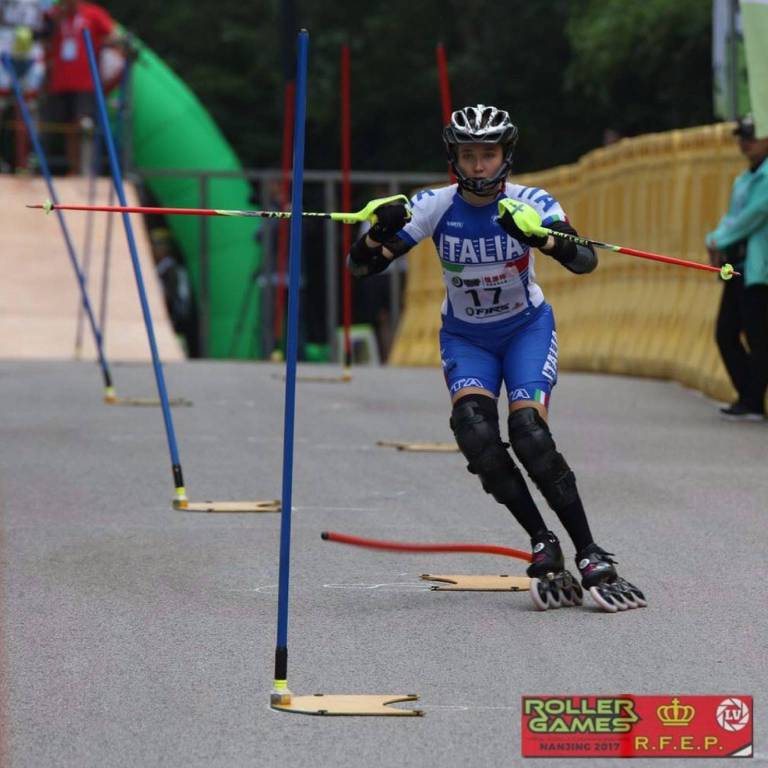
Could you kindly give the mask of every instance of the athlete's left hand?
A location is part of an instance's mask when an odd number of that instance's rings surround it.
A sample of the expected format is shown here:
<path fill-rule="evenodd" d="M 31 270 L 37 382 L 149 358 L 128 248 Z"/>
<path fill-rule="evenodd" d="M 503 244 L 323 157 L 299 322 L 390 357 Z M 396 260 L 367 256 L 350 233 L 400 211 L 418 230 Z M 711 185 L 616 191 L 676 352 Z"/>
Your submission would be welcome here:
<path fill-rule="evenodd" d="M 373 211 L 376 218 L 368 233 L 372 240 L 381 243 L 385 242 L 391 238 L 404 227 L 411 217 L 411 211 L 402 203 L 399 202 L 395 203 L 386 203 L 378 207 Z"/>
<path fill-rule="evenodd" d="M 540 248 L 546 244 L 548 236 L 541 225 L 541 218 L 536 210 L 530 206 L 518 200 L 503 198 L 498 203 L 499 216 L 497 220 L 500 226 L 512 237 L 522 243 L 533 247 Z"/>

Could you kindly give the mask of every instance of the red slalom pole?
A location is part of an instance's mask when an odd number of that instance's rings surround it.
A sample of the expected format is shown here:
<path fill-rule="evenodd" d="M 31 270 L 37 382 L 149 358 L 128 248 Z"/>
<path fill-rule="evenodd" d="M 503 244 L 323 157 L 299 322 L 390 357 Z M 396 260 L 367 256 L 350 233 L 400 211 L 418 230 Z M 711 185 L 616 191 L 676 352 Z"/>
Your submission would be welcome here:
<path fill-rule="evenodd" d="M 275 351 L 282 350 L 283 345 L 286 283 L 289 225 L 287 220 L 280 220 L 278 231 L 274 318 L 274 329 Z M 284 211 L 288 209 L 289 203 L 292 162 L 291 154 L 294 118 L 294 103 L 295 83 L 293 80 L 286 82 L 284 94 L 284 114 L 283 137 L 281 165 L 282 173 L 280 192 L 280 208 Z"/>
<path fill-rule="evenodd" d="M 341 139 L 342 207 L 345 211 L 351 207 L 351 113 L 350 80 L 350 53 L 348 44 L 343 44 L 341 50 L 340 76 L 341 118 Z M 343 321 L 344 335 L 344 368 L 348 373 L 352 361 L 350 332 L 351 326 L 351 274 L 345 267 L 346 256 L 351 248 L 351 224 L 342 224 Z"/>
<path fill-rule="evenodd" d="M 447 60 L 443 44 L 439 42 L 436 47 L 436 55 L 439 81 L 440 89 L 443 125 L 448 125 L 450 121 L 452 109 L 452 105 L 450 89 L 450 84 L 447 66 Z M 449 175 L 451 183 L 455 183 L 456 179 L 449 163 Z"/>
<path fill-rule="evenodd" d="M 414 553 L 420 552 L 433 553 L 473 553 L 497 555 L 519 559 L 530 563 L 532 559 L 529 553 L 519 550 L 501 546 L 478 544 L 452 543 L 438 543 L 432 544 L 410 543 L 368 539 L 343 534 L 335 532 L 326 531 L 321 533 L 321 539 L 328 541 L 366 548 L 397 552 Z"/>

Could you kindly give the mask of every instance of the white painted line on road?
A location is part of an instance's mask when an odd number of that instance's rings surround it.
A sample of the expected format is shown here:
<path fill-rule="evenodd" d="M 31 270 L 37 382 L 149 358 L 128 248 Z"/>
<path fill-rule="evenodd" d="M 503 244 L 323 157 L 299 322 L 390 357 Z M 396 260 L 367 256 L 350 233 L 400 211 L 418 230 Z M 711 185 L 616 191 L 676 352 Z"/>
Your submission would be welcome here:
<path fill-rule="evenodd" d="M 292 506 L 292 511 L 320 510 L 321 511 L 343 511 L 366 512 L 378 512 L 383 510 L 370 507 L 347 507 L 325 506 Z"/>
<path fill-rule="evenodd" d="M 474 705 L 458 705 L 422 704 L 420 702 L 419 709 L 450 710 L 461 712 L 468 711 L 495 710 L 506 710 L 506 711 L 519 709 L 521 707 L 512 705 L 500 706 Z"/>
<path fill-rule="evenodd" d="M 353 452 L 370 452 L 374 450 L 373 446 L 366 444 L 361 444 L 359 445 L 347 443 L 315 443 L 311 446 L 317 449 Z"/>
<path fill-rule="evenodd" d="M 393 587 L 397 588 L 404 587 L 424 591 L 430 591 L 429 587 L 425 587 L 418 583 L 402 582 L 395 582 L 393 583 L 362 583 L 340 584 L 323 584 L 323 588 L 344 589 L 353 589 L 370 590 Z"/>
<path fill-rule="evenodd" d="M 424 591 L 430 591 L 429 586 L 424 586 L 423 582 L 382 582 L 378 583 L 364 582 L 358 582 L 345 584 L 333 583 L 322 584 L 322 588 L 337 589 L 373 590 L 405 587 L 411 590 Z M 231 588 L 225 591 L 234 592 L 249 592 L 265 594 L 277 591 L 278 584 L 267 584 L 254 587 L 235 588 Z M 394 575 L 401 576 L 410 576 L 410 572 L 402 572 Z M 302 585 L 294 588 L 303 589 Z M 309 589 L 315 588 L 310 586 Z"/>

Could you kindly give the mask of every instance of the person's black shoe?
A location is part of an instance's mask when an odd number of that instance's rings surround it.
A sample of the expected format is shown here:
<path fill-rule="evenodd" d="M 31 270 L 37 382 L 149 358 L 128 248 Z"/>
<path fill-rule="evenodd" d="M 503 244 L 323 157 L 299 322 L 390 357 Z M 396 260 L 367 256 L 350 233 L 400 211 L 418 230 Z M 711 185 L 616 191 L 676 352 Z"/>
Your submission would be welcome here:
<path fill-rule="evenodd" d="M 766 417 L 764 413 L 760 411 L 754 411 L 738 402 L 730 406 L 720 409 L 721 416 L 725 419 L 733 421 L 747 421 L 758 422 L 765 421 Z"/>

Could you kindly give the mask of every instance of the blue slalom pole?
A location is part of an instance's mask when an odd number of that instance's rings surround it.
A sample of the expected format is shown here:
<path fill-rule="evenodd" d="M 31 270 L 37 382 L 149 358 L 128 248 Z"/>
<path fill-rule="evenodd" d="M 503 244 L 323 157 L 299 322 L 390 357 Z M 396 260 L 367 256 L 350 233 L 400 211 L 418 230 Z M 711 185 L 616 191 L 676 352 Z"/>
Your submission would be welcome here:
<path fill-rule="evenodd" d="M 96 322 L 87 290 L 85 278 L 81 269 L 70 233 L 61 211 L 56 211 L 68 254 L 75 272 L 80 291 L 82 304 L 87 315 L 94 339 L 105 388 L 105 399 L 112 399 L 115 397 L 110 370 L 104 352 L 101 332 Z M 52 201 L 58 204 L 58 197 L 56 193 L 46 156 L 20 86 L 11 57 L 5 51 L 2 55 L 2 63 L 9 74 L 14 92 L 22 117 L 35 152 Z"/>
<path fill-rule="evenodd" d="M 176 501 L 183 503 L 187 500 L 168 396 L 158 350 L 150 311 L 145 289 L 134 235 L 129 215 L 122 213 L 123 221 L 151 352 L 153 365 L 165 426 L 172 467 Z M 120 166 L 110 126 L 100 77 L 91 36 L 88 29 L 84 29 L 82 34 L 86 47 L 90 71 L 97 103 L 100 122 L 108 154 L 114 187 L 121 205 L 127 205 Z"/>
<path fill-rule="evenodd" d="M 290 222 L 289 279 L 288 296 L 285 405 L 279 575 L 277 630 L 274 683 L 271 698 L 272 703 L 290 703 L 291 694 L 288 688 L 287 673 L 287 655 L 289 578 L 290 562 L 292 486 L 296 378 L 299 314 L 299 297 L 301 266 L 303 191 L 307 66 L 309 33 L 305 30 L 300 30 L 298 37 L 293 158 L 292 215 Z"/>

